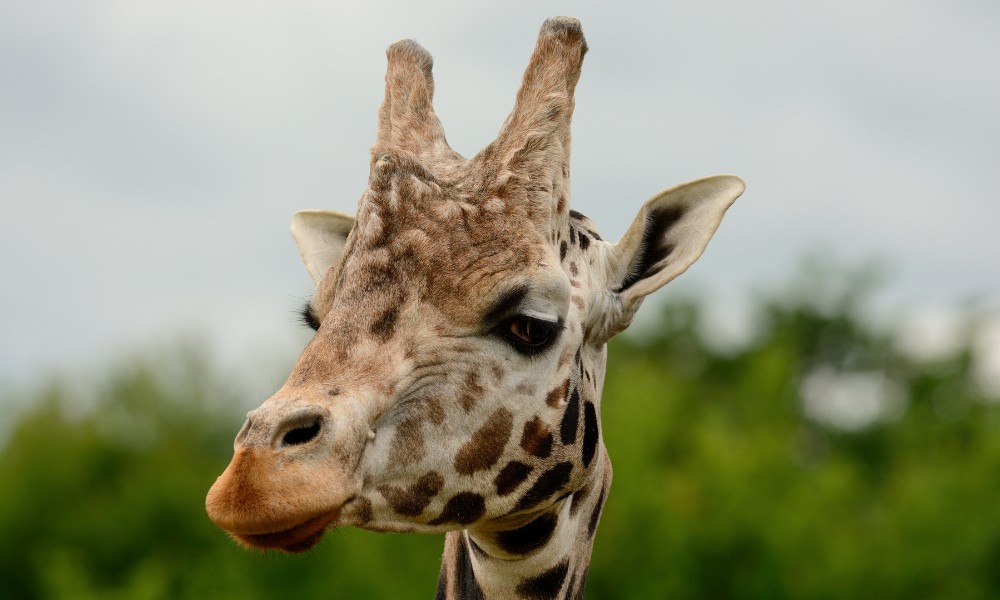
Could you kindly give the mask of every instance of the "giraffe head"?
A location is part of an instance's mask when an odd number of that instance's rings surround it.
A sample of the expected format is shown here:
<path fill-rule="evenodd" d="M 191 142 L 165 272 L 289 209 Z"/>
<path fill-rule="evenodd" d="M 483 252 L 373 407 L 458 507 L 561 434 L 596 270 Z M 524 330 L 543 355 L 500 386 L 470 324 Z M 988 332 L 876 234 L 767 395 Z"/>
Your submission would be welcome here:
<path fill-rule="evenodd" d="M 386 85 L 368 185 L 360 198 L 356 218 L 327 211 L 304 211 L 293 217 L 292 232 L 317 290 L 304 315 L 316 331 L 284 385 L 249 416 L 236 438 L 234 459 L 209 491 L 206 507 L 212 520 L 248 546 L 297 551 L 311 547 L 328 527 L 350 525 L 376 530 L 433 532 L 522 522 L 571 494 L 590 493 L 592 471 L 606 458 L 599 425 L 606 341 L 627 327 L 643 297 L 677 276 L 699 257 L 728 207 L 743 191 L 742 180 L 729 176 L 714 177 L 672 188 L 647 201 L 619 243 L 603 241 L 588 218 L 568 209 L 570 121 L 586 44 L 578 20 L 558 17 L 544 23 L 512 111 L 496 140 L 468 161 L 451 150 L 432 107 L 432 57 L 412 40 L 389 46 Z"/>

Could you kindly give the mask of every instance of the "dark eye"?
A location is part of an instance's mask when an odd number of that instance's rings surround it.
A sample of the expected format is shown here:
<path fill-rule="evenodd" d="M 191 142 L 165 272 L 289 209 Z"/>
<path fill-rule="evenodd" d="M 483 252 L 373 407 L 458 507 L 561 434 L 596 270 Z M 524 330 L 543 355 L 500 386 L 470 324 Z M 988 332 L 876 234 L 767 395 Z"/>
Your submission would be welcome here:
<path fill-rule="evenodd" d="M 542 352 L 553 342 L 559 329 L 558 324 L 522 315 L 508 320 L 501 326 L 503 335 L 514 348 L 523 354 L 532 355 Z"/>

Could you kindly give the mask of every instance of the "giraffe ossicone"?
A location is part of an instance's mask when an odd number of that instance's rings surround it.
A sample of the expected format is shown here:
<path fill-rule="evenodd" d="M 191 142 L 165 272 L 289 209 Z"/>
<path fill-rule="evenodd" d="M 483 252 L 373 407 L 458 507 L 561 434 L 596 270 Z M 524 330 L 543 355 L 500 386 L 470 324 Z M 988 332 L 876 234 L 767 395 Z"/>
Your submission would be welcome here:
<path fill-rule="evenodd" d="M 209 517 L 245 546 L 299 551 L 312 547 L 329 527 L 354 526 L 377 531 L 447 532 L 438 598 L 581 598 L 598 521 L 611 483 L 611 465 L 602 439 L 600 413 L 607 340 L 626 328 L 644 297 L 681 273 L 700 256 L 727 209 L 745 188 L 736 176 L 716 176 L 670 188 L 645 203 L 619 243 L 603 241 L 591 220 L 569 209 L 570 120 L 586 42 L 578 20 L 562 17 L 544 23 L 512 111 L 496 139 L 470 160 L 451 150 L 433 108 L 432 58 L 414 41 L 401 41 L 389 46 L 385 98 L 381 106 L 368 184 L 359 201 L 356 218 L 328 211 L 303 211 L 294 216 L 291 231 L 317 289 L 303 316 L 317 330 L 284 385 L 249 416 L 235 439 L 233 460 L 207 494 Z"/>

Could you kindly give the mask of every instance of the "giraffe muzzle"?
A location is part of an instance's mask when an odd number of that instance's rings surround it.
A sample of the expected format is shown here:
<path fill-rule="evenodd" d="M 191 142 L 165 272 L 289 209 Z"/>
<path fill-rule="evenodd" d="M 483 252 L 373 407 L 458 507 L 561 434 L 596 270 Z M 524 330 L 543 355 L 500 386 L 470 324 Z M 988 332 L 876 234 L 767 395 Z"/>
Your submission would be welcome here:
<path fill-rule="evenodd" d="M 206 499 L 206 510 L 211 520 L 243 545 L 264 549 L 274 548 L 292 552 L 307 550 L 318 542 L 326 528 L 336 523 L 344 503 L 356 493 L 351 461 L 339 460 L 338 449 L 348 444 L 338 437 L 330 411 L 321 406 L 309 404 L 298 406 L 278 401 L 252 411 L 236 439 L 233 459 L 208 492 Z"/>

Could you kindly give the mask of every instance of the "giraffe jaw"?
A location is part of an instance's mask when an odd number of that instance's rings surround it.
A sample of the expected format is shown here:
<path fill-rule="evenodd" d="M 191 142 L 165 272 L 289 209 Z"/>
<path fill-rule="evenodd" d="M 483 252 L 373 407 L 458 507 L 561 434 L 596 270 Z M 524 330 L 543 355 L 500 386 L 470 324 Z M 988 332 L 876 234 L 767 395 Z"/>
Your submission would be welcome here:
<path fill-rule="evenodd" d="M 239 543 L 249 548 L 265 550 L 270 549 L 276 549 L 291 553 L 305 552 L 313 547 L 320 541 L 326 530 L 336 519 L 340 511 L 338 509 L 332 512 L 318 515 L 285 530 L 267 533 L 245 534 L 230 532 L 231 536 Z"/>

